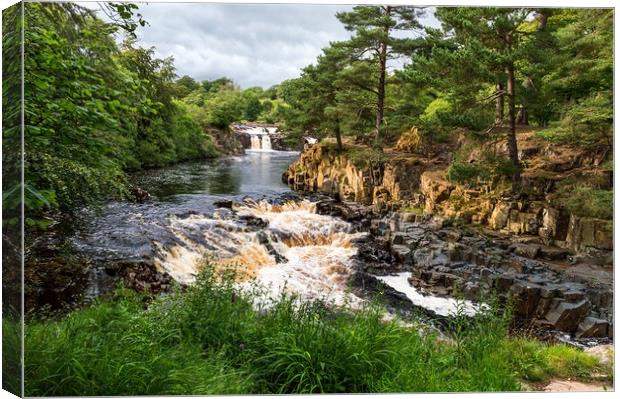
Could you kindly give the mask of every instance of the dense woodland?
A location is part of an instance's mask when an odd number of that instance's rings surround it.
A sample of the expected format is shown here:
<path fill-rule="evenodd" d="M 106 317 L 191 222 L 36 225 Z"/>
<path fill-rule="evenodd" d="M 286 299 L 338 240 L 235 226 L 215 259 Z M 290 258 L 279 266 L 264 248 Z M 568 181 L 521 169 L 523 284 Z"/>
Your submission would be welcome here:
<path fill-rule="evenodd" d="M 25 205 L 31 216 L 28 224 L 43 227 L 50 222 L 41 215 L 53 209 L 69 212 L 81 206 L 127 195 L 126 172 L 134 170 L 162 166 L 181 161 L 219 155 L 210 131 L 227 128 L 234 121 L 257 121 L 277 124 L 290 133 L 289 142 L 296 143 L 301 136 L 335 137 L 340 145 L 344 136 L 380 149 L 397 141 L 400 135 L 416 126 L 423 141 L 446 142 L 457 127 L 483 136 L 499 125 L 507 127 L 510 159 L 500 161 L 494 170 L 512 177 L 514 189 L 518 190 L 520 172 L 514 126 L 522 123 L 540 127 L 537 134 L 549 140 L 581 146 L 612 146 L 612 87 L 613 9 L 438 8 L 435 12 L 441 29 L 420 25 L 420 17 L 430 10 L 406 6 L 360 6 L 336 16 L 352 34 L 349 41 L 332 42 L 312 64 L 304 68 L 298 78 L 288 80 L 268 89 L 257 87 L 241 90 L 229 77 L 199 82 L 188 76 L 177 77 L 173 58 L 157 59 L 152 48 L 139 47 L 134 32 L 146 24 L 135 5 L 110 3 L 102 7 L 110 22 L 105 22 L 92 11 L 72 3 L 48 4 L 26 3 L 25 8 Z M 19 55 L 19 34 L 3 36 L 4 70 L 4 144 L 17 145 L 19 137 L 19 84 Z M 4 152 L 4 181 L 19 181 L 19 153 Z M 4 30 L 17 32 L 20 27 L 20 9 L 13 7 L 5 11 Z M 19 206 L 19 191 L 17 184 L 4 190 L 5 211 Z M 479 172 L 455 161 L 452 176 L 466 179 Z"/>

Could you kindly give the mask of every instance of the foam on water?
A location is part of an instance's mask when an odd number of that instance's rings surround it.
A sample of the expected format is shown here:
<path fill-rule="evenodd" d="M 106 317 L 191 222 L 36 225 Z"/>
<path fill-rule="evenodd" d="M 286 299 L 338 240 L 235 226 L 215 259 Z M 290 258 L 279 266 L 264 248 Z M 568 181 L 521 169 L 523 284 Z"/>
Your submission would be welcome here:
<path fill-rule="evenodd" d="M 407 297 L 415 306 L 419 306 L 430 310 L 441 316 L 451 316 L 455 315 L 458 309 L 461 304 L 466 315 L 474 316 L 481 306 L 473 304 L 471 301 L 458 301 L 452 298 L 445 298 L 433 296 L 426 296 L 419 293 L 415 288 L 411 286 L 408 280 L 411 274 L 407 272 L 389 276 L 377 276 L 377 278 L 397 291 L 404 293 Z"/>
<path fill-rule="evenodd" d="M 363 301 L 348 292 L 347 281 L 351 271 L 352 258 L 358 250 L 350 242 L 364 233 L 352 233 L 350 224 L 335 218 L 317 214 L 315 204 L 308 201 L 292 202 L 276 205 L 262 202 L 249 203 L 236 209 L 238 215 L 257 217 L 269 223 L 263 232 L 271 237 L 270 244 L 286 260 L 278 263 L 258 237 L 258 232 L 248 231 L 233 220 L 215 219 L 200 215 L 191 215 L 184 218 L 170 217 L 170 227 L 181 244 L 166 248 L 160 246 L 160 256 L 156 263 L 160 270 L 168 272 L 174 279 L 182 283 L 193 283 L 207 253 L 216 259 L 210 264 L 217 268 L 230 264 L 237 270 L 240 287 L 249 288 L 255 284 L 265 288 L 265 297 L 256 299 L 264 304 L 277 297 L 284 291 L 303 299 L 320 299 L 339 305 L 358 306 Z"/>

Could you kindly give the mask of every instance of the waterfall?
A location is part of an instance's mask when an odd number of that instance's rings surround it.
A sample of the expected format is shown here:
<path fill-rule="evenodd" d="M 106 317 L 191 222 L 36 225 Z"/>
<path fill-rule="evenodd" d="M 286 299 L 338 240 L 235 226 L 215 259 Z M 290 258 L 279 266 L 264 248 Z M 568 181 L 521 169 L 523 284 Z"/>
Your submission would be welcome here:
<path fill-rule="evenodd" d="M 257 135 L 251 135 L 251 149 L 256 150 L 261 149 L 261 141 Z"/>
<path fill-rule="evenodd" d="M 266 134 L 262 136 L 261 143 L 261 148 L 264 150 L 270 150 L 272 149 L 270 136 L 267 134 Z"/>

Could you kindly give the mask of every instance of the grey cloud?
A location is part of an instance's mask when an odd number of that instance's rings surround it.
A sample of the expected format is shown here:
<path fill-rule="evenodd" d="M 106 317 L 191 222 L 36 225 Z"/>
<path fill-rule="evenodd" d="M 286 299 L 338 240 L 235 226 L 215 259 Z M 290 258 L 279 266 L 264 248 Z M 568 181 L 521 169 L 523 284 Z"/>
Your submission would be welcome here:
<path fill-rule="evenodd" d="M 352 5 L 264 4 L 162 3 L 138 3 L 140 12 L 149 23 L 147 27 L 140 27 L 137 32 L 141 45 L 147 47 L 154 46 L 159 57 L 174 56 L 178 76 L 189 75 L 198 80 L 211 79 L 227 76 L 244 88 L 254 86 L 268 87 L 289 78 L 298 76 L 302 68 L 314 62 L 323 48 L 333 41 L 345 40 L 351 37 L 334 15 L 338 12 L 352 9 Z M 434 8 L 430 6 L 422 23 L 438 27 L 439 23 L 433 16 Z M 401 67 L 406 60 L 395 60 L 390 63 L 390 68 Z M 81 3 L 87 7 L 96 8 L 96 3 Z"/>
<path fill-rule="evenodd" d="M 313 62 L 330 41 L 346 40 L 350 35 L 335 17 L 336 12 L 350 9 L 350 6 L 300 5 L 194 4 L 151 3 L 139 4 L 140 12 L 151 25 L 139 29 L 138 34 L 141 45 L 154 46 L 159 57 L 174 56 L 178 74 L 191 76 L 199 80 L 217 78 L 223 76 L 230 77 L 242 87 L 259 86 L 268 87 L 283 80 L 297 76 L 303 67 Z"/>

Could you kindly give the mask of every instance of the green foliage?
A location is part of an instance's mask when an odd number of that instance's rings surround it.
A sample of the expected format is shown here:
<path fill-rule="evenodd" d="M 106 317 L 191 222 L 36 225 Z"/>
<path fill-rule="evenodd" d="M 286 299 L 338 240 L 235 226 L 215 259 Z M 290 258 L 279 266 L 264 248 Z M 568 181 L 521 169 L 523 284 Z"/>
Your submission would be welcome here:
<path fill-rule="evenodd" d="M 507 319 L 489 309 L 471 320 L 457 313 L 450 334 L 443 338 L 432 332 L 422 332 L 394 321 L 386 321 L 380 308 L 371 305 L 357 312 L 335 308 L 319 301 L 304 303 L 290 297 L 275 298 L 271 306 L 255 308 L 253 297 L 262 290 L 258 286 L 252 294 L 235 289 L 231 279 L 217 280 L 206 271 L 185 291 L 154 299 L 144 311 L 142 297 L 120 290 L 112 300 L 102 301 L 57 320 L 29 320 L 26 326 L 26 395 L 103 395 L 267 393 L 319 393 L 481 391 L 519 390 L 518 378 L 535 378 L 537 367 L 544 370 L 543 377 L 583 378 L 600 367 L 591 357 L 563 347 L 548 347 L 523 341 L 514 341 L 506 337 Z"/>
<path fill-rule="evenodd" d="M 182 331 L 177 328 L 165 329 L 158 325 L 157 317 L 162 311 L 152 315 L 143 312 L 140 298 L 121 291 L 114 301 L 101 303 L 71 314 L 61 321 L 45 323 L 29 323 L 25 331 L 27 344 L 25 380 L 28 395 L 44 396 L 73 395 L 85 396 L 148 394 L 162 394 L 175 395 L 191 393 L 204 395 L 247 392 L 249 388 L 246 377 L 217 353 L 205 354 L 198 343 L 181 342 Z"/>
<path fill-rule="evenodd" d="M 382 151 L 376 148 L 368 147 L 345 147 L 345 151 L 349 159 L 356 165 L 362 167 L 370 166 L 374 164 L 379 164 L 387 160 L 387 155 Z"/>
<path fill-rule="evenodd" d="M 25 152 L 24 172 L 26 185 L 24 202 L 31 226 L 43 227 L 46 223 L 43 213 L 57 209 L 68 213 L 82 206 L 95 204 L 107 198 L 122 197 L 126 194 L 125 171 L 145 167 L 156 167 L 183 160 L 215 156 L 213 145 L 184 109 L 172 100 L 178 94 L 178 86 L 197 87 L 188 77 L 181 78 L 175 85 L 172 59 L 157 59 L 153 50 L 136 47 L 134 37 L 130 35 L 120 47 L 113 36 L 119 29 L 132 30 L 146 23 L 139 14 L 134 14 L 137 7 L 131 3 L 106 5 L 113 23 L 104 23 L 92 11 L 71 3 L 27 3 L 25 7 L 25 72 L 24 76 Z M 16 122 L 19 115 L 19 86 L 8 84 L 3 93 L 3 101 L 8 112 L 3 138 L 15 148 L 19 148 L 20 130 L 17 123 L 9 123 L 9 115 Z M 7 181 L 16 181 L 20 153 L 16 152 L 5 159 Z M 11 35 L 3 35 L 5 55 L 12 55 L 18 48 Z M 5 202 L 6 211 L 19 207 L 19 200 Z M 7 65 L 5 76 L 16 72 L 15 65 Z M 14 199 L 19 186 L 15 182 L 10 190 Z"/>
<path fill-rule="evenodd" d="M 509 354 L 510 361 L 518 374 L 527 381 L 538 382 L 554 377 L 566 379 L 589 379 L 593 373 L 606 373 L 611 376 L 611 366 L 602 366 L 597 359 L 575 348 L 564 345 L 548 345 L 537 341 L 520 338 L 504 342 L 504 348 Z"/>
<path fill-rule="evenodd" d="M 558 200 L 560 204 L 565 206 L 569 211 L 579 216 L 606 219 L 611 220 L 613 217 L 613 190 L 600 189 L 586 185 L 565 185 L 559 191 L 559 196 Z"/>
<path fill-rule="evenodd" d="M 612 141 L 613 109 L 613 103 L 611 95 L 611 91 L 603 93 L 599 92 L 590 95 L 568 106 L 564 110 L 562 119 L 557 125 L 541 131 L 537 134 L 548 140 L 567 144 L 571 144 L 585 146 L 589 146 L 606 143 L 610 146 Z"/>
<path fill-rule="evenodd" d="M 454 160 L 448 169 L 447 174 L 448 179 L 453 182 L 468 185 L 475 185 L 479 183 L 488 183 L 498 179 L 505 179 L 510 177 L 514 172 L 514 167 L 511 162 L 503 157 L 499 157 L 488 151 L 481 151 L 479 162 L 467 162 L 466 157 L 474 148 L 467 146 L 457 153 Z"/>

